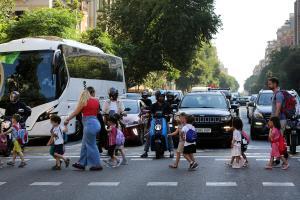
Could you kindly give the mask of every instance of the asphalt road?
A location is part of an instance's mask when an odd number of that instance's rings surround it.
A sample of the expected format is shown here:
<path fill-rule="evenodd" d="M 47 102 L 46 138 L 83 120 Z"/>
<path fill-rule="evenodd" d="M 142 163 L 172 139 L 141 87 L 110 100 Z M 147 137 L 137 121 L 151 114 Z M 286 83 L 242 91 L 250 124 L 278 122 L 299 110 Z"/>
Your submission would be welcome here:
<path fill-rule="evenodd" d="M 208 148 L 198 149 L 196 157 L 200 165 L 199 170 L 191 172 L 187 170 L 187 162 L 182 159 L 179 170 L 168 169 L 168 165 L 174 161 L 170 159 L 154 160 L 150 157 L 149 159 L 140 159 L 139 156 L 142 151 L 143 147 L 127 147 L 127 153 L 129 160 L 129 165 L 116 168 L 104 168 L 102 172 L 76 171 L 71 168 L 58 171 L 51 171 L 54 162 L 48 154 L 48 148 L 43 146 L 36 146 L 28 147 L 26 151 L 28 165 L 22 169 L 15 167 L 5 167 L 0 170 L 0 200 L 15 200 L 19 199 L 26 200 L 49 200 L 76 199 L 125 200 L 139 199 L 148 200 L 158 199 L 187 200 L 191 199 L 212 200 L 268 200 L 275 199 L 296 200 L 300 199 L 300 155 L 295 155 L 290 158 L 290 169 L 284 171 L 279 168 L 268 171 L 264 169 L 269 153 L 269 143 L 263 140 L 251 142 L 247 153 L 250 163 L 249 168 L 235 169 L 228 168 L 223 164 L 230 158 L 230 149 Z M 69 143 L 67 147 L 67 153 L 74 163 L 79 156 L 80 143 Z M 246 118 L 244 109 L 241 113 L 247 132 L 249 128 Z"/>

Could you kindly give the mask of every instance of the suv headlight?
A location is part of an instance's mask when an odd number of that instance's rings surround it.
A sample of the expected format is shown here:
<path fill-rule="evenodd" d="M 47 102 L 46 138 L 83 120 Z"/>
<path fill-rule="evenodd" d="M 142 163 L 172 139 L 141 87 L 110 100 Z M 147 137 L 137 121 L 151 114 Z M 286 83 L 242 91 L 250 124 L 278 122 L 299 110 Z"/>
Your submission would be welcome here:
<path fill-rule="evenodd" d="M 259 119 L 263 119 L 263 115 L 257 110 L 255 110 L 254 115 L 254 117 Z"/>
<path fill-rule="evenodd" d="M 224 121 L 222 122 L 226 121 L 230 121 L 232 117 L 230 116 L 232 115 L 227 115 L 229 116 L 225 116 L 221 117 L 221 121 Z"/>

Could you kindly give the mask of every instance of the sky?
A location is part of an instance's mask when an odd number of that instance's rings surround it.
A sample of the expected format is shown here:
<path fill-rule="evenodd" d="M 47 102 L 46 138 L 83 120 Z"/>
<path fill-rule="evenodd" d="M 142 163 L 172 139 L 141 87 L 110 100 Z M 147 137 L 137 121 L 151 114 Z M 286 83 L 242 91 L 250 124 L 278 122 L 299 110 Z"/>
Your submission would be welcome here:
<path fill-rule="evenodd" d="M 221 16 L 223 27 L 215 37 L 214 43 L 217 48 L 219 59 L 229 71 L 229 74 L 235 77 L 238 81 L 240 85 L 240 91 L 243 91 L 244 81 L 251 75 L 254 68 L 264 56 L 267 43 L 270 40 L 276 39 L 276 33 L 278 28 L 282 26 L 287 19 L 289 19 L 289 13 L 293 13 L 295 0 L 215 0 L 216 13 Z"/>

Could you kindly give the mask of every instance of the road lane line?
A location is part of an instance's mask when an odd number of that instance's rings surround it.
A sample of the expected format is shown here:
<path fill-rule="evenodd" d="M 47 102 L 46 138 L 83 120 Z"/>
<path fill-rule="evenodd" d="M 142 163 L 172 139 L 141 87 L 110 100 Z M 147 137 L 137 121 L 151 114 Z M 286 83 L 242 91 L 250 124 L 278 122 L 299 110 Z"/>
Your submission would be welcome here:
<path fill-rule="evenodd" d="M 170 187 L 174 187 L 178 186 L 178 182 L 149 182 L 148 181 L 147 186 L 151 187 L 156 186 L 163 186 Z"/>
<path fill-rule="evenodd" d="M 237 185 L 237 183 L 235 182 L 206 182 L 206 186 L 211 187 L 236 187 Z"/>
<path fill-rule="evenodd" d="M 256 161 L 269 161 L 271 159 L 256 159 Z"/>
<path fill-rule="evenodd" d="M 232 159 L 226 158 L 216 158 L 215 161 L 230 161 Z"/>
<path fill-rule="evenodd" d="M 62 182 L 35 182 L 31 184 L 29 185 L 31 186 L 58 186 L 62 184 Z"/>
<path fill-rule="evenodd" d="M 8 182 L 0 182 L 0 186 L 6 184 Z"/>
<path fill-rule="evenodd" d="M 87 185 L 89 186 L 116 186 L 114 187 L 119 186 L 120 182 L 92 182 Z"/>
<path fill-rule="evenodd" d="M 290 182 L 264 182 L 262 183 L 264 187 L 293 187 L 295 186 L 294 183 Z"/>
<path fill-rule="evenodd" d="M 129 160 L 134 161 L 153 161 L 153 158 L 132 158 Z"/>

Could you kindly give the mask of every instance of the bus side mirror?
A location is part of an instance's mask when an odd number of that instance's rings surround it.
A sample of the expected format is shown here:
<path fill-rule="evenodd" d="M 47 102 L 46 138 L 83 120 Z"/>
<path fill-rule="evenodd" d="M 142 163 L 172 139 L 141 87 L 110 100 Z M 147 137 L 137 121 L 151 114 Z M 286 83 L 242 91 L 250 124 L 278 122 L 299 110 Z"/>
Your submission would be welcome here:
<path fill-rule="evenodd" d="M 55 69 L 56 69 L 60 66 L 61 62 L 61 50 L 57 50 L 54 52 L 53 59 L 52 63 L 54 68 Z"/>

